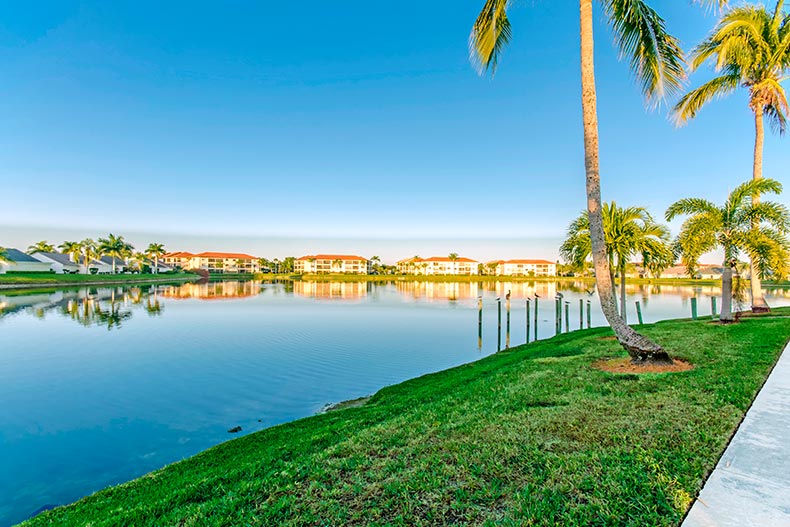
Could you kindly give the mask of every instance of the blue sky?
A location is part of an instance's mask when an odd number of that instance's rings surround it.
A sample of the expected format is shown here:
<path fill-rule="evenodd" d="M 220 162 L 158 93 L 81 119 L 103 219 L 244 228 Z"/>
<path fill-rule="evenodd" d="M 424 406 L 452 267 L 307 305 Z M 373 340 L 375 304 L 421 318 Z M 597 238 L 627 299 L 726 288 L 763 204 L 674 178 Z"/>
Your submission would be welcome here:
<path fill-rule="evenodd" d="M 4 199 L 0 208 L 0 245 L 24 246 L 43 237 L 52 241 L 118 232 L 140 245 L 156 240 L 175 250 L 238 250 L 269 257 L 324 251 L 381 254 L 387 261 L 414 254 L 465 253 L 473 257 L 553 257 L 567 223 L 585 207 L 578 63 L 578 6 L 573 2 L 523 0 L 511 10 L 515 36 L 494 78 L 478 76 L 467 60 L 467 36 L 483 0 L 420 2 L 306 2 L 123 2 L 36 2 L 36 8 L 11 2 L 0 4 L 0 181 Z M 673 200 L 692 195 L 721 201 L 728 190 L 751 176 L 753 125 L 743 92 L 714 103 L 686 128 L 674 129 L 664 110 L 647 111 L 625 63 L 618 62 L 611 35 L 598 12 L 596 54 L 604 200 L 647 207 L 658 217 Z M 689 2 L 657 2 L 672 32 L 689 48 L 712 28 L 716 17 Z M 767 136 L 764 174 L 787 183 L 783 169 L 790 160 L 786 139 Z M 698 85 L 709 73 L 692 76 L 690 85 Z"/>

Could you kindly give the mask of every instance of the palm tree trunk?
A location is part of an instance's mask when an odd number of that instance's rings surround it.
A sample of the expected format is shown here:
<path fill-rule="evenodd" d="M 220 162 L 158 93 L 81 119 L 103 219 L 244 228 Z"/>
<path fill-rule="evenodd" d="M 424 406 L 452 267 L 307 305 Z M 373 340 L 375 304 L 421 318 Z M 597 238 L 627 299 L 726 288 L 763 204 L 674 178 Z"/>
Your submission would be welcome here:
<path fill-rule="evenodd" d="M 601 202 L 600 187 L 597 106 L 594 70 L 594 57 L 592 0 L 580 0 L 581 75 L 587 203 L 593 259 L 597 287 L 603 313 L 621 345 L 626 349 L 634 362 L 671 362 L 669 355 L 658 345 L 630 328 L 618 314 L 605 245 Z"/>
<path fill-rule="evenodd" d="M 623 260 L 620 265 L 620 314 L 624 322 L 627 324 L 626 299 L 626 279 L 625 275 L 626 267 L 625 260 Z"/>
<path fill-rule="evenodd" d="M 730 258 L 725 257 L 722 268 L 722 305 L 720 317 L 720 322 L 725 323 L 732 322 L 734 319 L 732 311 L 732 268 L 730 265 Z"/>
<path fill-rule="evenodd" d="M 763 151 L 764 139 L 764 127 L 763 108 L 760 104 L 754 111 L 755 115 L 755 138 L 753 172 L 753 180 L 757 180 L 762 179 Z M 750 283 L 752 302 L 752 312 L 765 312 L 769 311 L 769 307 L 763 295 L 761 283 L 760 272 L 753 258 L 751 264 Z M 752 199 L 752 204 L 756 205 L 760 203 L 760 195 L 755 195 Z M 757 228 L 757 222 L 752 226 Z"/>

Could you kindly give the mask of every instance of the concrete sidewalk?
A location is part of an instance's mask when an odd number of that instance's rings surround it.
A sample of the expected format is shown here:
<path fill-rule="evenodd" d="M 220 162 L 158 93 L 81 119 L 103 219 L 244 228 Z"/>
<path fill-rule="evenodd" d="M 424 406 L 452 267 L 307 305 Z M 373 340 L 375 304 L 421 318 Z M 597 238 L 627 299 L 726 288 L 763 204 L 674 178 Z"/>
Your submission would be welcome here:
<path fill-rule="evenodd" d="M 790 344 L 783 352 L 776 366 L 758 395 L 721 459 L 705 484 L 698 499 L 693 505 L 681 527 L 694 527 L 731 526 L 790 527 Z"/>

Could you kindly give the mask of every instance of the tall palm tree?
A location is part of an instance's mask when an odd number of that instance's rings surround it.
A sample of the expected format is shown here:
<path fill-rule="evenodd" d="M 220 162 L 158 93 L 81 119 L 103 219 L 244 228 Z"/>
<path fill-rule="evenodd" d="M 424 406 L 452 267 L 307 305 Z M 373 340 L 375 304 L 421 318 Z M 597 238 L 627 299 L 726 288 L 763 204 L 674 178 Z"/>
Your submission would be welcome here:
<path fill-rule="evenodd" d="M 55 247 L 51 244 L 45 240 L 43 240 L 29 246 L 27 250 L 28 254 L 34 254 L 40 252 L 55 252 Z"/>
<path fill-rule="evenodd" d="M 719 75 L 683 96 L 674 108 L 677 124 L 683 124 L 697 115 L 703 106 L 714 99 L 722 97 L 741 87 L 749 91 L 748 105 L 754 115 L 755 135 L 752 178 L 756 180 L 762 178 L 764 131 L 764 122 L 766 115 L 772 127 L 781 135 L 785 132 L 788 109 L 788 101 L 782 83 L 790 69 L 790 15 L 786 15 L 783 10 L 784 0 L 779 0 L 772 14 L 763 6 L 745 5 L 732 8 L 723 15 L 710 35 L 694 49 L 691 70 L 697 69 L 709 60 L 714 62 L 716 71 Z M 752 311 L 767 311 L 768 307 L 762 292 L 761 279 L 756 263 L 751 262 Z M 753 198 L 753 203 L 758 204 L 761 197 L 757 193 Z"/>
<path fill-rule="evenodd" d="M 90 263 L 100 256 L 97 246 L 96 242 L 90 238 L 86 238 L 79 243 L 81 248 L 85 269 L 84 274 L 90 274 Z"/>
<path fill-rule="evenodd" d="M 127 243 L 122 236 L 117 236 L 111 233 L 110 233 L 107 238 L 99 238 L 97 250 L 102 255 L 110 256 L 112 260 L 112 273 L 116 275 L 116 259 L 122 259 L 130 256 L 134 248 L 131 244 Z"/>
<path fill-rule="evenodd" d="M 336 267 L 338 269 L 338 273 L 343 261 L 340 259 L 336 259 L 332 261 L 332 263 L 333 271 Z"/>
<path fill-rule="evenodd" d="M 82 247 L 80 242 L 69 241 L 65 241 L 58 246 L 62 253 L 69 255 L 71 260 L 78 264 L 80 255 L 82 251 Z"/>
<path fill-rule="evenodd" d="M 150 243 L 145 251 L 145 255 L 149 258 L 154 259 L 154 274 L 158 274 L 158 262 L 159 258 L 163 256 L 166 252 L 163 244 L 157 243 Z"/>
<path fill-rule="evenodd" d="M 741 184 L 731 192 L 723 206 L 718 206 L 707 200 L 696 198 L 686 198 L 673 203 L 666 211 L 667 222 L 680 215 L 689 216 L 683 224 L 676 243 L 685 263 L 696 262 L 700 255 L 718 248 L 722 249 L 724 254 L 722 277 L 722 306 L 720 320 L 725 323 L 733 321 L 732 306 L 732 268 L 736 264 L 739 251 L 748 254 L 761 273 L 773 272 L 781 275 L 786 272 L 786 263 L 790 255 L 790 245 L 784 234 L 790 229 L 790 213 L 784 205 L 767 201 L 754 204 L 752 199 L 755 195 L 781 192 L 781 184 L 771 179 L 758 179 Z"/>
<path fill-rule="evenodd" d="M 644 207 L 621 208 L 614 202 L 603 204 L 603 226 L 610 279 L 614 284 L 614 270 L 618 270 L 620 277 L 620 315 L 627 324 L 626 303 L 626 265 L 634 256 L 641 255 L 644 264 L 656 270 L 662 265 L 666 268 L 674 262 L 670 241 L 669 229 L 663 225 L 656 223 Z M 589 216 L 587 212 L 583 212 L 568 227 L 566 238 L 560 248 L 561 255 L 565 261 L 581 269 L 592 253 Z"/>
<path fill-rule="evenodd" d="M 635 362 L 650 361 L 671 361 L 669 355 L 657 344 L 630 328 L 618 314 L 606 252 L 601 205 L 597 112 L 597 101 L 594 71 L 592 0 L 580 0 L 580 33 L 582 112 L 583 119 L 587 206 L 590 224 L 591 244 L 597 286 L 603 313 L 621 345 L 627 350 Z M 640 82 L 643 93 L 649 101 L 656 102 L 679 89 L 684 75 L 682 52 L 677 40 L 666 31 L 664 20 L 642 0 L 601 0 L 604 12 L 613 30 L 622 55 L 630 58 L 631 68 Z M 481 73 L 485 71 L 495 72 L 501 52 L 510 40 L 513 32 L 506 12 L 512 0 L 487 0 L 473 27 L 470 37 L 470 53 L 472 61 L 478 65 Z M 721 4 L 725 0 L 704 0 Z"/>

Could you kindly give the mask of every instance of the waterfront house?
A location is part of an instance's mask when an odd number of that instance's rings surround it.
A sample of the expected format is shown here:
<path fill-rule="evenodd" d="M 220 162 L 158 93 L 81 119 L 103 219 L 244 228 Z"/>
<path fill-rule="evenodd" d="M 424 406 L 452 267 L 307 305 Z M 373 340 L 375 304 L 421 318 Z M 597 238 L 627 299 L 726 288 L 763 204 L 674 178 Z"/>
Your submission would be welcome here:
<path fill-rule="evenodd" d="M 487 263 L 487 267 L 492 268 L 497 276 L 556 276 L 556 263 L 547 260 L 537 259 L 514 259 L 510 260 L 501 260 Z"/>
<path fill-rule="evenodd" d="M 5 257 L 6 261 L 0 261 L 0 274 L 4 274 L 7 272 L 52 272 L 51 263 L 45 262 L 38 259 L 19 250 L 11 248 L 5 248 Z"/>
<path fill-rule="evenodd" d="M 51 267 L 51 270 L 58 274 L 74 274 L 79 272 L 81 267 L 78 263 L 74 262 L 69 255 L 56 252 L 39 252 L 32 255 L 35 258 L 45 263 L 49 263 Z"/>
<path fill-rule="evenodd" d="M 404 274 L 429 275 L 475 275 L 479 274 L 478 267 L 479 262 L 468 258 L 460 257 L 453 259 L 446 257 L 436 257 L 424 258 L 414 257 L 398 261 L 397 265 L 399 273 Z"/>
<path fill-rule="evenodd" d="M 354 255 L 323 254 L 302 256 L 294 261 L 295 272 L 302 274 L 324 274 L 333 273 L 356 274 L 369 274 L 370 270 L 370 261 L 363 257 Z"/>
<path fill-rule="evenodd" d="M 204 252 L 196 254 L 185 252 L 175 252 L 164 254 L 160 261 L 169 266 L 189 270 L 204 270 L 210 273 L 231 273 L 250 274 L 260 272 L 260 266 L 257 258 L 251 255 L 242 253 Z"/>

